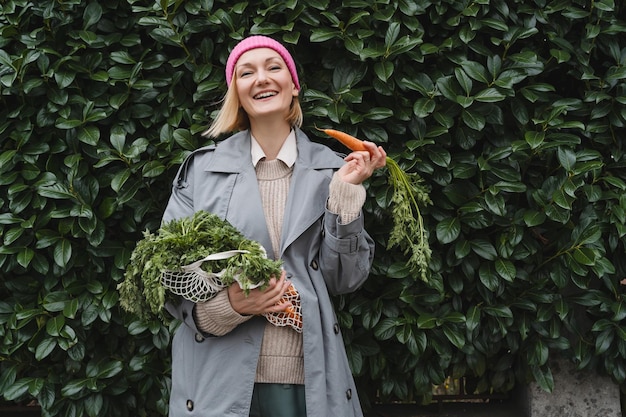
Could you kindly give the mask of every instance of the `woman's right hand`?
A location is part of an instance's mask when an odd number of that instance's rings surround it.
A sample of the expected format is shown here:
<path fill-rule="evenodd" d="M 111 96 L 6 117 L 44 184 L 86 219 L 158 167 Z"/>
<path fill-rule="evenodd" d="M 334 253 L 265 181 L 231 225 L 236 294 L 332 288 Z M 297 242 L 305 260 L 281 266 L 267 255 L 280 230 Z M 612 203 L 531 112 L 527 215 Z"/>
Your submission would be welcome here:
<path fill-rule="evenodd" d="M 386 163 L 387 154 L 382 147 L 368 141 L 361 141 L 367 150 L 365 151 L 353 151 L 343 159 L 347 162 L 338 171 L 339 176 L 343 181 L 354 184 L 360 184 L 371 176 L 374 170 L 384 167 Z"/>
<path fill-rule="evenodd" d="M 258 288 L 249 291 L 247 296 L 235 281 L 227 290 L 230 302 L 233 309 L 238 313 L 242 315 L 260 315 L 266 313 L 278 312 L 283 311 L 292 304 L 288 302 L 283 302 L 279 304 L 280 299 L 288 289 L 291 283 L 286 278 L 286 272 L 283 270 L 279 279 L 273 276 L 270 280 L 268 286 L 262 290 Z"/>

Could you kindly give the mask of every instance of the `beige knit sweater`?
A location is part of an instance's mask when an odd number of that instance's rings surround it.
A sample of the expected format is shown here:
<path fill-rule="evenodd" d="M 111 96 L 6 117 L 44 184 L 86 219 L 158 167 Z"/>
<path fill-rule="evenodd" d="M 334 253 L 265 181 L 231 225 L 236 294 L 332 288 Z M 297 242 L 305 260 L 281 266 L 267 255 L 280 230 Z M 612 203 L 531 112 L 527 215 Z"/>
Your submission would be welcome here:
<path fill-rule="evenodd" d="M 255 381 L 267 383 L 304 384 L 304 367 L 302 341 L 302 335 L 288 327 L 277 327 L 268 322 L 265 327 Z M 280 160 L 267 161 L 263 159 L 257 163 L 256 170 L 266 223 L 271 239 L 274 258 L 279 256 L 284 213 L 293 167 L 289 167 Z M 227 291 L 223 290 L 213 299 L 196 305 L 195 314 L 196 324 L 200 330 L 218 336 L 226 335 L 238 325 L 250 319 L 253 316 L 243 316 L 234 311 L 229 301 Z M 339 216 L 342 223 L 349 223 L 358 217 L 366 196 L 364 186 L 342 182 L 336 174 L 331 181 L 329 190 L 328 209 Z"/>

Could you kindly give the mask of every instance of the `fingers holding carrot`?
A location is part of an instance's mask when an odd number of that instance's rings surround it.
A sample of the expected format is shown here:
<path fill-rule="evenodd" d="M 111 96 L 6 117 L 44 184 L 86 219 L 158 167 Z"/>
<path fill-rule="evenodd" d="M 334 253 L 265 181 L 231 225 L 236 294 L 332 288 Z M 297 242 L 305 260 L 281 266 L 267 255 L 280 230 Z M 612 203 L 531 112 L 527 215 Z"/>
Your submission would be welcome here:
<path fill-rule="evenodd" d="M 345 158 L 346 162 L 353 159 L 357 156 L 354 154 L 362 154 L 364 162 L 372 168 L 372 171 L 384 167 L 386 164 L 387 155 L 382 146 L 378 146 L 372 142 L 366 141 L 360 141 L 365 149 L 364 151 L 354 151 Z"/>
<path fill-rule="evenodd" d="M 388 158 L 386 153 L 382 147 L 368 141 L 363 141 L 344 132 L 332 129 L 317 129 L 336 139 L 352 151 L 345 159 L 347 163 L 339 172 L 343 180 L 350 183 L 359 184 L 371 176 L 374 170 L 385 166 Z"/>

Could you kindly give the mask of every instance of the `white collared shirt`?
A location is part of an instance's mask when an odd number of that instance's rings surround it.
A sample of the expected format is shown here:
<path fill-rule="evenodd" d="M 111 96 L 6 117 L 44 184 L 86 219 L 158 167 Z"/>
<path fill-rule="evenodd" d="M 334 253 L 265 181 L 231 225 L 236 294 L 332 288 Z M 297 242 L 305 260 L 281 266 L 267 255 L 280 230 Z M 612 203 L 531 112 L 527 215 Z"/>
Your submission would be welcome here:
<path fill-rule="evenodd" d="M 297 151 L 295 131 L 292 129 L 287 137 L 280 150 L 276 159 L 278 159 L 285 163 L 288 167 L 292 167 L 296 160 L 297 156 Z M 259 161 L 266 156 L 256 139 L 251 134 L 251 153 L 253 165 L 256 166 Z"/>

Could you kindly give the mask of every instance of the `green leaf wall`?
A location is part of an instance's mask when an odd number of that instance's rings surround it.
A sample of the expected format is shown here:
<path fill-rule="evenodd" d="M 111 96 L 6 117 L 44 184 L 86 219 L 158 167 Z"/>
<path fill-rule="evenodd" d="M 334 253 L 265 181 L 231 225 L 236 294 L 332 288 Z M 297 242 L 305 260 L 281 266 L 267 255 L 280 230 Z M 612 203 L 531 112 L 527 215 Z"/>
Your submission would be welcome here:
<path fill-rule="evenodd" d="M 626 277 L 626 158 L 623 145 L 626 119 L 626 13 L 619 1 L 541 0 L 324 1 L 113 0 L 108 1 L 4 0 L 0 6 L 0 394 L 12 404 L 37 399 L 45 416 L 163 416 L 167 410 L 170 328 L 137 320 L 120 312 L 116 288 L 141 231 L 157 229 L 176 169 L 189 151 L 209 142 L 198 134 L 207 126 L 225 91 L 223 69 L 230 47 L 249 33 L 270 35 L 285 42 L 299 65 L 306 132 L 342 151 L 313 127 L 337 128 L 383 145 L 403 167 L 423 177 L 433 203 L 423 210 L 433 255 L 429 282 L 409 275 L 404 254 L 387 250 L 391 191 L 383 172 L 367 183 L 366 217 L 378 247 L 372 276 L 359 292 L 336 299 L 351 364 L 366 404 L 376 401 L 429 401 L 433 386 L 449 376 L 470 378 L 477 393 L 510 392 L 514 385 L 535 381 L 547 391 L 553 388 L 550 357 L 565 356 L 583 369 L 608 374 L 620 386 L 626 378 L 626 309 L 621 281 Z"/>

